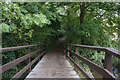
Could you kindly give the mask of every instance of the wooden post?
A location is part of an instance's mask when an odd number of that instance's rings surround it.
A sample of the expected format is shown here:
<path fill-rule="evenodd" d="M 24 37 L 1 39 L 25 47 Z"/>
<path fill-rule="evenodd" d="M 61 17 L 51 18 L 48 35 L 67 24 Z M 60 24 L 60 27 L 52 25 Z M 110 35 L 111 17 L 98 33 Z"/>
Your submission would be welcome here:
<path fill-rule="evenodd" d="M 47 48 L 46 42 L 44 46 L 45 50 L 45 54 L 46 52 L 46 46 Z"/>
<path fill-rule="evenodd" d="M 70 56 L 69 51 L 67 51 L 67 55 Z M 67 49 L 69 50 L 69 45 Z"/>
<path fill-rule="evenodd" d="M 39 55 L 41 51 L 39 51 L 38 53 L 38 57 Z M 38 50 L 39 49 L 42 47 L 38 46 Z M 37 60 L 40 61 L 40 58 Z"/>
<path fill-rule="evenodd" d="M 76 47 L 75 52 L 77 55 L 78 53 L 78 47 Z M 78 63 L 78 60 L 76 56 L 75 58 L 75 62 Z"/>
<path fill-rule="evenodd" d="M 107 52 L 105 54 L 105 58 L 104 65 L 103 65 L 105 69 L 106 69 L 111 72 L 112 72 L 112 54 Z M 108 80 L 106 79 L 110 77 L 107 77 L 107 76 L 103 74 L 103 80 Z"/>
<path fill-rule="evenodd" d="M 70 55 L 69 51 L 67 51 L 67 56 L 71 57 L 70 56 Z M 69 46 L 67 46 L 67 50 L 71 50 L 69 48 Z M 70 62 L 69 58 L 66 59 Z"/>
<path fill-rule="evenodd" d="M 76 47 L 75 50 L 75 54 L 78 54 L 78 47 Z M 75 62 L 78 64 L 78 60 L 76 56 L 75 58 Z M 74 66 L 76 71 L 77 73 L 78 71 L 78 70 L 76 66 Z"/>
<path fill-rule="evenodd" d="M 27 48 L 27 54 L 31 53 L 30 52 L 30 48 Z M 29 56 L 28 61 L 28 65 L 31 61 L 31 58 Z M 31 70 L 31 66 L 28 70 L 28 72 L 29 74 Z"/>
<path fill-rule="evenodd" d="M 106 51 L 105 55 L 104 68 L 111 72 L 112 72 L 112 54 L 107 52 Z"/>

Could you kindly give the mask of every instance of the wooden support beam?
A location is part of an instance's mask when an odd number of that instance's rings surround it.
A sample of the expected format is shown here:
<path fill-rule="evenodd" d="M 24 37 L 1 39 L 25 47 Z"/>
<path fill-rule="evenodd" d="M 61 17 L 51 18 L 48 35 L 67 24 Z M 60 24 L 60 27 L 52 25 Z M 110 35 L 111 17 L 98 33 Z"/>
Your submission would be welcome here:
<path fill-rule="evenodd" d="M 0 53 L 1 52 L 9 51 L 22 49 L 31 47 L 38 46 L 41 44 L 36 44 L 34 45 L 30 45 L 22 46 L 12 47 L 4 48 L 0 49 Z"/>
<path fill-rule="evenodd" d="M 111 72 L 112 72 L 112 54 L 107 52 L 106 51 L 105 55 L 104 68 Z"/>
<path fill-rule="evenodd" d="M 70 56 L 69 50 L 68 52 L 67 50 L 67 55 Z M 67 49 L 70 50 L 69 47 L 69 45 Z"/>
<path fill-rule="evenodd" d="M 82 69 L 72 58 L 69 57 L 71 56 L 65 55 L 69 58 L 67 59 L 71 59 L 70 60 L 78 69 L 87 79 L 88 80 L 92 80 L 91 76 Z"/>
<path fill-rule="evenodd" d="M 69 56 L 70 58 L 70 54 L 67 50 L 67 56 Z M 69 46 L 67 46 L 67 49 L 70 50 Z M 69 62 L 71 61 L 67 58 L 67 59 Z"/>
<path fill-rule="evenodd" d="M 31 62 L 31 57 L 29 56 L 27 65 L 28 64 Z M 30 54 L 30 48 L 27 48 L 27 54 Z M 29 68 L 28 69 L 28 73 L 32 72 L 31 71 L 31 67 Z"/>
<path fill-rule="evenodd" d="M 41 55 L 40 53 L 38 57 L 37 57 L 26 66 L 19 72 L 13 77 L 9 80 L 15 80 L 20 77 L 23 73 L 33 65 L 43 54 L 44 56 L 44 51 Z"/>
<path fill-rule="evenodd" d="M 78 47 L 76 47 L 75 50 L 75 54 L 78 54 Z M 75 55 L 75 61 L 78 65 L 78 59 Z M 73 67 L 75 67 L 75 71 L 78 72 L 78 70 L 76 66 Z"/>
<path fill-rule="evenodd" d="M 106 69 L 100 66 L 99 66 L 96 64 L 85 58 L 77 54 L 76 54 L 73 52 L 69 50 L 66 50 L 70 52 L 70 54 L 71 54 L 75 56 L 86 64 L 91 68 L 95 70 L 100 73 L 100 74 L 105 76 L 105 78 L 112 78 L 110 79 L 115 80 L 116 79 L 114 75 Z"/>
<path fill-rule="evenodd" d="M 26 55 L 14 60 L 15 61 L 12 61 L 1 66 L 0 69 L 3 71 L 1 72 L 0 73 L 0 74 L 6 71 L 12 67 L 27 59 L 31 56 L 32 56 L 40 51 L 40 49 L 37 50 L 31 53 Z"/>

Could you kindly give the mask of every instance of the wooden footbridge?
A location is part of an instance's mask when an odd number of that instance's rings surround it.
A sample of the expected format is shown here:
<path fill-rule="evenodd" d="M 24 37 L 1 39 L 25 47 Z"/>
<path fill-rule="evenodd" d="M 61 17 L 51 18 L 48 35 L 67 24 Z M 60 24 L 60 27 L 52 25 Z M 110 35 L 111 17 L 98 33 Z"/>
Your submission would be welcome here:
<path fill-rule="evenodd" d="M 80 78 L 77 73 L 78 71 L 78 70 L 85 76 L 87 80 L 92 80 L 93 78 L 92 76 L 87 73 L 79 66 L 78 61 L 79 60 L 80 60 L 86 64 L 92 69 L 93 69 L 99 73 L 103 76 L 103 79 L 116 80 L 116 78 L 112 73 L 112 56 L 116 56 L 115 57 L 120 59 L 120 55 L 117 50 L 113 49 L 114 48 L 98 47 L 94 46 L 80 45 L 71 44 L 67 45 L 67 48 L 62 49 L 60 48 L 62 44 L 60 43 L 56 46 L 58 47 L 54 46 L 54 47 L 50 52 L 46 52 L 46 47 L 39 48 L 40 44 L 34 45 L 21 46 L 15 47 L 4 48 L 0 49 L 0 52 L 5 52 L 14 50 L 25 49 L 26 47 L 28 54 L 25 55 L 8 63 L 1 66 L 0 69 L 1 70 L 0 73 L 1 74 L 8 70 L 9 69 L 25 60 L 28 60 L 28 62 L 26 66 L 19 72 L 11 78 L 11 80 L 16 79 L 17 79 L 22 76 L 21 75 L 27 71 L 30 73 L 26 76 L 25 80 L 32 80 L 30 79 L 37 80 L 41 80 L 47 78 L 48 80 L 51 79 L 56 79 L 54 80 L 65 78 L 65 80 L 69 79 L 70 80 L 80 80 Z M 78 53 L 78 48 L 84 48 L 92 50 L 103 51 L 105 52 L 105 55 L 104 66 L 102 67 L 81 56 Z M 36 51 L 32 52 L 31 53 L 29 48 L 37 46 L 38 46 L 38 49 Z M 35 67 L 31 70 L 31 66 L 37 61 L 39 61 Z M 31 57 L 36 54 L 38 54 L 38 55 L 35 59 L 31 61 Z M 74 47 L 76 48 L 74 52 L 69 49 L 69 47 Z M 75 56 L 75 60 L 74 61 L 71 57 L 72 55 Z M 70 60 L 73 63 L 75 68 L 70 64 Z"/>

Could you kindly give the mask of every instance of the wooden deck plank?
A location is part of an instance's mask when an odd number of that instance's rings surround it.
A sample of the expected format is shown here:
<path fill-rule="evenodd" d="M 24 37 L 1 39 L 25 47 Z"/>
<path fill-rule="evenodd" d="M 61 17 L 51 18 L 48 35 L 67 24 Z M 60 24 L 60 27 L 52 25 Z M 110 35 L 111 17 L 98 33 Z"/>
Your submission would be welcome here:
<path fill-rule="evenodd" d="M 74 71 L 72 66 L 71 65 L 66 59 L 63 54 L 64 53 L 59 52 L 55 53 L 57 52 L 49 52 L 51 53 L 47 53 L 42 59 L 35 67 L 28 75 L 26 78 L 27 79 L 31 79 L 36 78 L 40 79 L 41 78 L 79 78 L 79 77 L 75 71 Z"/>

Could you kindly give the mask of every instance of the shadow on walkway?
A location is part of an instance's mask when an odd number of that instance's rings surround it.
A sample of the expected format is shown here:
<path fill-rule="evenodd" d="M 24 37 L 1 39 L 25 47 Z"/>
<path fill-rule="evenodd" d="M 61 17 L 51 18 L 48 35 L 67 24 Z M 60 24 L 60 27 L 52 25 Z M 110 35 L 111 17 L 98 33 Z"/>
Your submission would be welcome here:
<path fill-rule="evenodd" d="M 51 46 L 51 48 L 50 52 L 52 52 L 61 53 L 59 52 L 63 53 L 64 48 L 66 45 L 64 36 L 63 38 L 59 39 L 61 40 L 55 41 L 54 42 Z"/>

